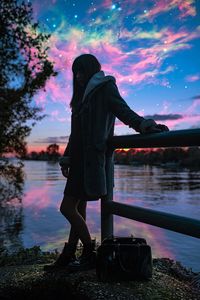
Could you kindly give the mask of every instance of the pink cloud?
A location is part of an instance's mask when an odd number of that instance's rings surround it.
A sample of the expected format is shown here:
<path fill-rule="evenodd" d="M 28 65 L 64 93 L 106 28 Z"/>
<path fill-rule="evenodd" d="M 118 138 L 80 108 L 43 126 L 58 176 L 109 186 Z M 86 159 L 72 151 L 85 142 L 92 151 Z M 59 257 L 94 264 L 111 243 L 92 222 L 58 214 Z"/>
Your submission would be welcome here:
<path fill-rule="evenodd" d="M 114 45 L 107 43 L 106 44 L 102 43 L 101 46 L 101 52 L 103 55 L 101 56 L 105 56 L 107 61 L 110 62 L 111 60 L 114 65 L 118 65 L 129 56 L 120 49 L 120 45 Z"/>
<path fill-rule="evenodd" d="M 194 16 L 196 15 L 195 5 L 195 1 L 193 0 L 187 0 L 183 1 L 176 1 L 179 2 L 178 5 L 178 9 L 179 9 L 181 13 L 181 17 Z"/>
<path fill-rule="evenodd" d="M 179 0 L 172 0 L 170 1 L 160 0 L 156 2 L 155 5 L 148 10 L 142 15 L 140 15 L 138 19 L 140 20 L 144 20 L 144 22 L 147 18 L 151 20 L 152 20 L 162 13 L 165 13 L 177 8 L 180 14 L 180 18 L 183 18 L 189 16 L 195 16 L 196 14 L 195 5 L 195 1 L 193 0 L 183 0 L 185 1 Z"/>
<path fill-rule="evenodd" d="M 59 75 L 50 79 L 46 85 L 46 93 L 40 92 L 35 98 L 36 103 L 44 107 L 49 100 L 55 103 L 61 103 L 68 107 L 71 99 L 72 91 L 72 77 L 71 66 L 75 57 L 83 53 L 91 53 L 97 56 L 102 64 L 102 68 L 108 76 L 108 74 L 115 76 L 122 95 L 125 96 L 129 94 L 129 90 L 127 86 L 142 84 L 159 84 L 164 86 L 168 86 L 169 82 L 163 75 L 170 73 L 175 68 L 169 65 L 166 69 L 162 70 L 162 66 L 165 59 L 173 55 L 174 52 L 190 48 L 190 41 L 196 38 L 200 37 L 200 27 L 198 27 L 190 33 L 185 28 L 181 28 L 176 32 L 169 28 L 164 28 L 159 31 L 145 32 L 139 30 L 135 34 L 132 30 L 122 29 L 120 38 L 125 38 L 127 42 L 135 40 L 140 41 L 144 36 L 151 41 L 146 43 L 145 47 L 131 48 L 134 50 L 128 51 L 123 47 L 124 45 L 119 41 L 113 28 L 106 30 L 101 27 L 100 34 L 93 30 L 81 31 L 80 23 L 66 31 L 68 25 L 64 20 L 58 29 L 55 31 L 50 40 L 50 49 L 49 53 L 50 59 L 55 62 L 55 69 L 59 71 Z M 183 5 L 180 0 L 173 0 L 169 2 L 160 0 L 155 7 L 148 11 L 150 17 L 154 17 L 158 14 L 178 7 L 181 14 L 192 15 L 193 1 L 185 1 Z M 132 13 L 139 1 L 133 0 L 131 1 L 123 1 L 120 6 L 131 10 L 132 4 Z M 93 6 L 113 11 L 111 7 L 113 3 L 111 0 L 107 0 Z M 62 118 L 58 116 L 52 116 L 61 122 L 65 122 L 66 118 Z M 189 80 L 197 80 L 196 77 L 190 77 Z M 121 23 L 121 16 L 118 22 Z M 146 2 L 142 1 L 142 5 Z M 152 38 L 154 42 L 152 45 Z"/>
<path fill-rule="evenodd" d="M 115 123 L 115 127 L 119 127 L 117 128 L 121 127 L 124 127 L 125 126 L 124 123 L 117 119 L 116 119 Z"/>
<path fill-rule="evenodd" d="M 187 109 L 187 112 L 188 114 L 195 113 L 197 107 L 200 106 L 200 97 L 199 99 L 195 99 L 192 103 L 190 107 Z"/>
<path fill-rule="evenodd" d="M 48 99 L 55 103 L 61 103 L 67 106 L 69 106 L 69 104 L 71 97 L 71 87 L 68 82 L 68 85 L 66 79 L 66 84 L 67 85 L 63 86 L 57 77 L 53 77 L 47 82 L 45 88 L 46 92 L 42 91 L 39 92 L 34 98 L 34 99 L 37 104 L 38 105 L 43 106 L 48 103 Z"/>
<path fill-rule="evenodd" d="M 42 108 L 44 109 L 42 110 L 44 110 L 47 103 L 48 102 L 47 97 L 47 93 L 44 92 L 44 91 L 40 91 L 34 96 L 34 100 L 37 105 L 38 106 Z"/>
<path fill-rule="evenodd" d="M 186 129 L 187 129 L 192 126 L 196 127 L 199 123 L 200 125 L 200 115 L 183 115 L 182 119 L 180 120 L 181 119 L 176 120 L 172 120 L 162 121 L 162 123 L 168 126 L 170 130 Z"/>
<path fill-rule="evenodd" d="M 153 46 L 145 48 L 137 48 L 130 52 L 126 53 L 121 50 L 121 46 L 118 44 L 100 43 L 100 47 L 93 47 L 92 41 L 88 47 L 89 48 L 83 47 L 82 53 L 92 52 L 95 55 L 102 58 L 103 67 L 107 74 L 113 74 L 121 85 L 124 83 L 129 84 L 138 84 L 142 82 L 158 84 L 158 82 L 162 85 L 166 85 L 166 82 L 157 79 L 156 77 L 160 74 L 169 73 L 173 68 L 171 67 L 164 71 L 159 70 L 164 59 L 168 56 L 170 52 L 178 50 L 173 48 L 174 42 L 177 47 L 177 41 L 180 41 L 180 47 L 177 49 L 189 47 L 185 44 L 182 44 L 197 36 L 197 32 L 192 35 L 188 35 L 188 33 L 184 31 L 178 33 L 174 33 L 167 29 L 161 33 L 160 41 Z M 56 77 L 51 79 L 46 85 L 46 89 L 54 102 L 69 102 L 69 95 L 67 100 L 65 96 L 71 94 L 71 83 L 72 79 L 71 66 L 73 59 L 80 54 L 77 49 L 81 48 L 81 43 L 78 38 L 65 44 L 63 42 L 59 44 L 58 40 L 55 36 L 51 42 L 51 48 L 50 55 L 55 62 L 55 66 L 66 80 L 62 80 L 63 84 Z M 36 101 L 43 104 L 45 102 L 46 94 L 43 98 L 40 94 Z M 122 64 L 126 69 L 126 75 L 121 73 L 121 68 Z M 127 61 L 132 57 L 132 63 Z M 168 48 L 166 52 L 164 51 L 164 47 Z M 122 87 L 125 93 L 124 87 Z"/>
<path fill-rule="evenodd" d="M 133 14 L 137 9 L 142 7 L 143 8 L 145 4 L 145 0 L 124 0 L 120 2 L 119 6 L 116 5 L 116 6 L 121 9 L 119 10 L 112 9 L 112 5 L 115 4 L 112 0 L 105 0 L 103 1 L 96 2 L 95 5 L 90 7 L 88 11 L 89 14 L 101 9 L 102 11 L 102 9 L 106 11 L 107 14 L 108 10 L 113 13 L 113 14 L 120 11 L 119 18 L 122 14 L 123 15 L 127 16 Z"/>
<path fill-rule="evenodd" d="M 200 80 L 200 75 L 196 74 L 192 75 L 189 75 L 184 79 L 189 82 L 194 82 Z"/>
<path fill-rule="evenodd" d="M 92 13 L 96 11 L 97 10 L 104 9 L 108 9 L 112 7 L 112 0 L 103 0 L 105 1 L 101 1 L 94 4 L 96 5 L 91 5 L 87 13 Z"/>
<path fill-rule="evenodd" d="M 119 82 L 125 82 L 127 83 L 131 81 L 135 84 L 138 84 L 142 82 L 149 83 L 158 83 L 158 82 L 162 85 L 166 85 L 166 80 L 162 82 L 162 78 L 159 82 L 157 78 L 159 75 L 166 74 L 170 72 L 174 69 L 173 66 L 169 66 L 166 70 L 161 71 L 161 67 L 164 60 L 174 52 L 182 49 L 186 49 L 191 47 L 189 41 L 200 36 L 200 28 L 197 28 L 197 30 L 190 34 L 186 30 L 182 29 L 177 33 L 172 31 L 168 27 L 162 31 L 158 42 L 155 42 L 153 46 L 144 48 L 138 48 L 126 53 L 130 57 L 128 58 L 132 57 L 132 63 L 129 63 L 129 68 L 124 76 L 120 74 Z M 126 64 L 126 57 L 124 60 L 124 64 Z"/>
<path fill-rule="evenodd" d="M 57 117 L 59 113 L 59 111 L 57 110 L 53 111 L 51 113 L 52 118 L 53 117 Z"/>
<path fill-rule="evenodd" d="M 52 118 L 51 117 L 51 121 L 58 121 L 62 123 L 66 123 L 68 121 L 68 117 L 66 116 L 67 117 L 62 117 L 60 116 L 60 112 L 57 110 L 54 111 L 53 110 L 50 114 Z"/>

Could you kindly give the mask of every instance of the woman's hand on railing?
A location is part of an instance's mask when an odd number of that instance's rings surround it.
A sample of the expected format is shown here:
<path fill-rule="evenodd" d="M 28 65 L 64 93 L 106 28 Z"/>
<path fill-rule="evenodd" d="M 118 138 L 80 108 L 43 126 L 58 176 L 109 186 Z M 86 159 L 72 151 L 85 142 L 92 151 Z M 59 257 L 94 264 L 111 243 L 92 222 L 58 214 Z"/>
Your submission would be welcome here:
<path fill-rule="evenodd" d="M 169 128 L 165 125 L 161 124 L 157 124 L 153 119 L 144 119 L 140 125 L 140 133 L 144 134 L 153 133 L 159 133 L 165 131 L 169 131 Z"/>
<path fill-rule="evenodd" d="M 169 131 L 169 129 L 166 125 L 162 124 L 157 124 L 156 127 L 161 130 L 161 132 L 165 131 Z"/>
<path fill-rule="evenodd" d="M 169 131 L 169 128 L 165 125 L 161 124 L 157 124 L 157 125 L 152 126 L 146 129 L 145 133 L 158 133 L 166 131 Z"/>

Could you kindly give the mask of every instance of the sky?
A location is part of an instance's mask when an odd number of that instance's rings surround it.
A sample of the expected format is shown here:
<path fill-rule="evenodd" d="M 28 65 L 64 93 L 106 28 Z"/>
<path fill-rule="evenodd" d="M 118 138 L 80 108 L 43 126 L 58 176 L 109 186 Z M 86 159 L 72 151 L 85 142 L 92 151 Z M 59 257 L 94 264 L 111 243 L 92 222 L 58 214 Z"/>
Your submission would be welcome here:
<path fill-rule="evenodd" d="M 37 0 L 32 0 L 34 19 L 39 21 L 42 31 L 51 33 L 48 55 L 50 60 L 54 61 L 55 69 L 58 73 L 57 77 L 53 77 L 46 83 L 46 91 L 40 91 L 34 97 L 33 101 L 42 108 L 47 117 L 41 121 L 34 127 L 30 136 L 27 140 L 29 151 L 36 151 L 45 150 L 50 143 L 57 143 L 60 147 L 61 153 L 66 146 L 71 129 L 71 111 L 69 104 L 72 94 L 72 74 L 71 67 L 74 59 L 81 54 L 88 53 L 95 55 L 100 62 L 106 75 L 114 76 L 121 95 L 130 108 L 142 116 L 149 118 L 154 118 L 156 122 L 167 125 L 170 130 L 200 128 L 200 0 L 159 0 L 155 1 L 135 0 L 113 1 L 108 0 L 98 1 Z M 135 134 L 135 131 L 116 119 L 115 128 L 115 135 Z"/>

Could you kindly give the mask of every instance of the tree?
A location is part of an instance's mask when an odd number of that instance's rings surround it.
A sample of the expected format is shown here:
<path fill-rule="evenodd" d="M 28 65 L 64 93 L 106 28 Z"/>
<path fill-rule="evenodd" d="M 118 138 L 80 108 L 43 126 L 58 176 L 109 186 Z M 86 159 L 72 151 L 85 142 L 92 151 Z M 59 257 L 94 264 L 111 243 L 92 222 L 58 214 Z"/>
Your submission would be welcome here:
<path fill-rule="evenodd" d="M 18 157 L 23 157 L 26 152 L 26 137 L 30 134 L 32 126 L 34 126 L 36 121 L 41 120 L 44 116 L 41 109 L 32 103 L 32 98 L 40 89 L 44 89 L 46 81 L 52 76 L 56 75 L 53 66 L 53 62 L 49 61 L 47 53 L 48 49 L 47 43 L 50 35 L 40 32 L 40 24 L 33 21 L 31 3 L 20 2 L 16 0 L 1 0 L 0 7 L 0 29 L 1 33 L 0 38 L 0 127 L 0 158 L 1 170 L 0 175 L 4 177 L 5 170 L 8 166 L 3 163 L 1 159 L 5 153 L 13 153 Z"/>
<path fill-rule="evenodd" d="M 52 144 L 48 146 L 46 152 L 47 150 L 48 159 L 53 160 L 57 160 L 60 155 L 59 152 L 59 145 L 55 144 Z"/>

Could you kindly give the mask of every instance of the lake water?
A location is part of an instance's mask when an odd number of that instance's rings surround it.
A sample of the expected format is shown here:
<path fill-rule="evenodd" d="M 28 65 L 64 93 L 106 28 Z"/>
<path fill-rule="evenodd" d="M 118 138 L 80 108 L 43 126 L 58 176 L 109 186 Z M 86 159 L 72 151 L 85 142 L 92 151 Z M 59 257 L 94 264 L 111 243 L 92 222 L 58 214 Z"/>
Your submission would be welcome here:
<path fill-rule="evenodd" d="M 35 245 L 40 245 L 42 250 L 61 250 L 64 243 L 67 239 L 70 227 L 68 222 L 59 211 L 66 179 L 61 174 L 59 165 L 56 163 L 40 161 L 25 161 L 25 169 L 26 177 L 23 198 L 21 202 L 14 200 L 3 208 L 1 212 L 1 240 L 11 251 L 23 245 L 25 247 L 31 247 Z M 200 172 L 186 169 L 176 169 L 142 166 L 115 165 L 115 177 L 114 200 L 120 202 L 193 218 L 200 219 Z M 151 246 L 153 257 L 168 257 L 180 261 L 184 266 L 189 267 L 194 271 L 200 272 L 200 240 L 167 230 L 120 217 L 114 216 L 114 235 L 128 236 L 132 234 L 137 237 L 144 237 Z M 88 202 L 87 215 L 87 221 L 92 237 L 100 241 L 100 201 L 93 201 Z"/>

